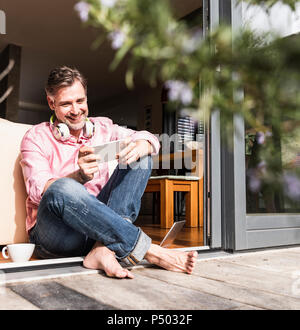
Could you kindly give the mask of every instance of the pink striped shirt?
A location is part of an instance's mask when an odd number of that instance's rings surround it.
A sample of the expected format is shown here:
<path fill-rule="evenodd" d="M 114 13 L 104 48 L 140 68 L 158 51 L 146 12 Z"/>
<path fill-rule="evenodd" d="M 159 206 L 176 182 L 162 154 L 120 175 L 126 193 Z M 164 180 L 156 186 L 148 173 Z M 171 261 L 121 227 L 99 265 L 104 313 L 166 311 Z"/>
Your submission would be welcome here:
<path fill-rule="evenodd" d="M 109 118 L 103 117 L 89 118 L 95 124 L 95 132 L 92 138 L 86 138 L 81 134 L 78 140 L 73 136 L 67 141 L 63 142 L 56 139 L 53 135 L 50 127 L 50 123 L 46 122 L 33 126 L 25 135 L 21 144 L 21 159 L 20 163 L 22 167 L 25 184 L 28 196 L 26 202 L 27 217 L 26 220 L 26 228 L 27 232 L 35 225 L 36 221 L 38 207 L 45 185 L 49 180 L 64 177 L 79 169 L 77 162 L 79 149 L 83 146 L 95 146 L 110 141 L 121 139 L 131 135 L 134 140 L 144 139 L 149 141 L 153 147 L 153 155 L 158 153 L 160 146 L 158 139 L 152 134 L 146 131 L 136 131 L 119 126 L 113 123 Z M 108 163 L 99 163 L 99 171 L 94 176 L 93 180 L 87 182 L 85 186 L 88 192 L 97 196 L 109 178 Z"/>

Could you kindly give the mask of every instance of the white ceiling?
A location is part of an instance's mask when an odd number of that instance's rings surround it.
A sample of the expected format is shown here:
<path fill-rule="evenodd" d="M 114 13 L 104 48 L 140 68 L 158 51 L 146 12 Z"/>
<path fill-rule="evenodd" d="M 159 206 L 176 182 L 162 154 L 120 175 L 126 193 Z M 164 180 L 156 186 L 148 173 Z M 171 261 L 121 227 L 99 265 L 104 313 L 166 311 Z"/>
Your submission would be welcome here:
<path fill-rule="evenodd" d="M 6 35 L 0 35 L 0 50 L 10 43 L 20 45 L 22 50 L 20 96 L 20 101 L 41 104 L 45 103 L 44 84 L 50 70 L 56 66 L 64 64 L 77 67 L 88 78 L 89 86 L 89 102 L 97 102 L 125 92 L 126 88 L 124 81 L 125 63 L 116 71 L 110 72 L 108 68 L 114 54 L 110 47 L 109 43 L 105 43 L 98 50 L 91 50 L 91 45 L 99 32 L 90 27 L 84 27 L 73 8 L 77 0 L 53 0 L 49 1 L 33 0 L 1 0 L 0 7 L 6 14 Z M 182 17 L 201 6 L 202 0 L 171 0 Z"/>

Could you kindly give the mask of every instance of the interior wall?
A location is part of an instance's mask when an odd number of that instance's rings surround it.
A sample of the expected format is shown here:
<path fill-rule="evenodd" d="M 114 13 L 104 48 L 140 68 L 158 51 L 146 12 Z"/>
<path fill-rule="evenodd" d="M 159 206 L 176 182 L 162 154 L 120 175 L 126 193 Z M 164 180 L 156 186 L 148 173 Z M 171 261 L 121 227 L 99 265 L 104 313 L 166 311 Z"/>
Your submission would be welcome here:
<path fill-rule="evenodd" d="M 140 91 L 139 96 L 139 101 L 138 124 L 138 129 L 141 130 L 145 129 L 149 130 L 152 134 L 162 134 L 162 104 L 161 100 L 162 86 L 158 86 L 157 88 L 146 88 Z M 146 120 L 146 109 L 151 108 L 151 115 L 150 126 L 146 127 L 147 118 Z"/>
<path fill-rule="evenodd" d="M 18 122 L 20 123 L 29 124 L 33 125 L 38 124 L 42 122 L 49 121 L 51 115 L 50 110 L 48 114 L 48 112 L 41 111 L 37 112 L 38 111 L 33 111 L 21 109 L 19 109 L 18 114 Z"/>
<path fill-rule="evenodd" d="M 90 116 L 101 116 L 108 117 L 113 120 L 113 122 L 119 125 L 129 127 L 135 129 L 137 128 L 137 116 L 139 106 L 138 103 L 138 98 L 136 93 L 130 91 L 125 93 L 101 102 L 96 104 L 89 104 Z"/>
<path fill-rule="evenodd" d="M 21 101 L 20 103 L 19 101 L 18 118 L 18 122 L 21 123 L 34 125 L 45 121 L 49 121 L 51 114 L 51 110 L 46 106 L 45 105 L 32 103 Z"/>
<path fill-rule="evenodd" d="M 147 129 L 154 134 L 160 134 L 162 131 L 162 114 L 161 91 L 161 86 L 153 89 L 146 86 L 137 90 L 129 91 L 116 97 L 111 98 L 101 103 L 89 103 L 90 117 L 101 116 L 109 117 L 116 124 L 139 130 Z M 47 106 L 40 104 L 35 104 L 22 101 L 19 103 L 18 122 L 29 124 L 37 124 L 50 119 L 51 113 Z M 151 120 L 146 122 L 146 109 L 151 108 Z"/>
<path fill-rule="evenodd" d="M 161 92 L 161 86 L 153 89 L 146 86 L 137 90 L 129 91 L 128 92 L 100 103 L 90 106 L 90 112 L 91 116 L 106 116 L 113 120 L 117 124 L 140 130 L 146 129 L 155 134 L 160 134 L 162 131 L 162 115 Z M 151 108 L 151 120 L 146 123 L 146 109 Z"/>

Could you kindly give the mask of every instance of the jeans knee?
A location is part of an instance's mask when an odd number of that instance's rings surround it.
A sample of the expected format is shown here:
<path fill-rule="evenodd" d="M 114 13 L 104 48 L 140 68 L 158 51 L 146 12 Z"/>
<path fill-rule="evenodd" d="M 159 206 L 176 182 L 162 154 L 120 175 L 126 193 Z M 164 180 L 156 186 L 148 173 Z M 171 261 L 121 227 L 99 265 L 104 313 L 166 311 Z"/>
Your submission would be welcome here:
<path fill-rule="evenodd" d="M 139 169 L 146 170 L 150 172 L 151 172 L 153 165 L 153 161 L 152 156 L 148 155 L 139 159 L 137 162 L 133 163 L 130 165 L 132 169 Z"/>
<path fill-rule="evenodd" d="M 140 161 L 141 161 L 143 167 L 144 165 L 145 169 L 147 169 L 152 170 L 153 164 L 153 160 L 151 155 L 147 155 L 147 156 L 142 157 Z"/>
<path fill-rule="evenodd" d="M 54 196 L 52 197 L 57 197 L 62 195 L 67 197 L 70 196 L 79 196 L 81 191 L 84 189 L 85 191 L 85 188 L 80 183 L 73 179 L 69 178 L 60 178 L 53 182 L 46 191 L 44 195 L 45 197 Z"/>

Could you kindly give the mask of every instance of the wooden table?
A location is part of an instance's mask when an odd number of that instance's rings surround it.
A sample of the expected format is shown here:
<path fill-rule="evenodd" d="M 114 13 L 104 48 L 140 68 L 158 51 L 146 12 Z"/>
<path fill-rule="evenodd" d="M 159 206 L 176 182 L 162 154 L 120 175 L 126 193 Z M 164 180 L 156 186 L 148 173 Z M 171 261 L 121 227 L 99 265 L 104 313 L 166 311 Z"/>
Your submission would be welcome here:
<path fill-rule="evenodd" d="M 153 157 L 153 169 L 171 169 L 171 165 L 173 170 L 177 165 L 177 169 L 182 169 L 185 164 L 187 169 L 191 171 L 191 175 L 201 178 L 203 177 L 203 149 L 193 150 L 187 149 L 189 150 L 174 152 L 176 153 L 164 154 L 160 154 Z"/>
<path fill-rule="evenodd" d="M 186 227 L 203 227 L 203 149 L 198 150 L 191 150 L 183 152 L 178 152 L 171 154 L 166 154 L 155 156 L 153 158 L 153 168 L 166 168 L 172 162 L 178 161 L 177 165 L 179 165 L 183 160 L 185 165 L 190 164 L 191 175 L 197 177 L 197 179 L 193 179 L 188 177 L 183 178 L 179 176 L 165 176 L 151 177 L 146 188 L 145 192 L 160 192 L 160 224 L 161 228 L 170 228 L 174 221 L 174 192 L 186 192 Z"/>

